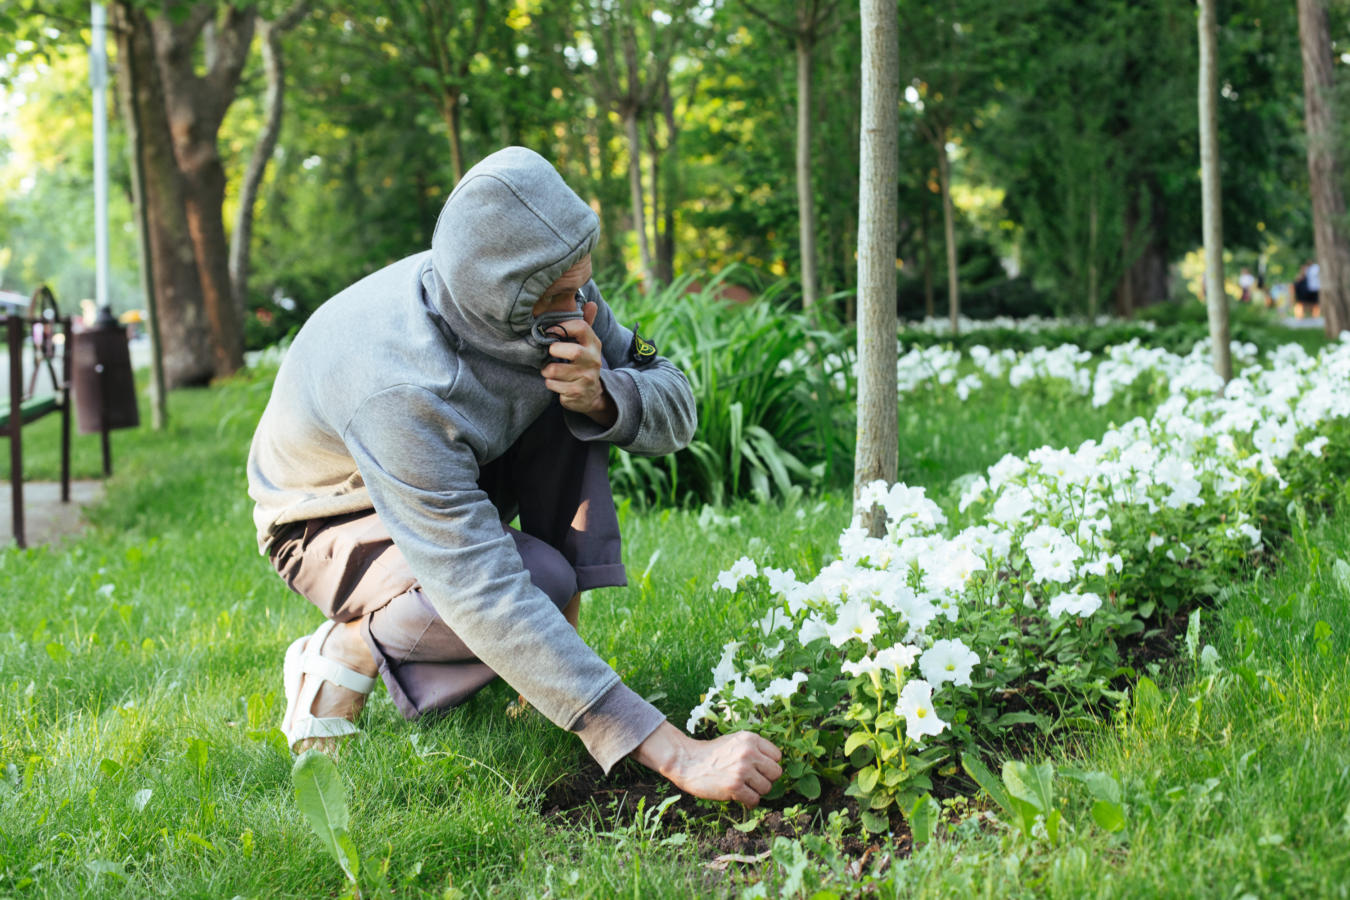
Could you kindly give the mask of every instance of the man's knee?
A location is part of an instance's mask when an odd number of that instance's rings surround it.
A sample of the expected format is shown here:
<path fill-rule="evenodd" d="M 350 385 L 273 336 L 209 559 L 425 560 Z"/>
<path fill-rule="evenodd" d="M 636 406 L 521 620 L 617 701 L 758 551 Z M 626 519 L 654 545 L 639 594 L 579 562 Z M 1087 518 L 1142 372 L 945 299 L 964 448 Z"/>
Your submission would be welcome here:
<path fill-rule="evenodd" d="M 575 570 L 560 552 L 548 544 L 536 538 L 513 531 L 512 535 L 522 559 L 525 570 L 529 573 L 532 583 L 549 597 L 552 602 L 561 610 L 577 592 L 577 580 Z"/>

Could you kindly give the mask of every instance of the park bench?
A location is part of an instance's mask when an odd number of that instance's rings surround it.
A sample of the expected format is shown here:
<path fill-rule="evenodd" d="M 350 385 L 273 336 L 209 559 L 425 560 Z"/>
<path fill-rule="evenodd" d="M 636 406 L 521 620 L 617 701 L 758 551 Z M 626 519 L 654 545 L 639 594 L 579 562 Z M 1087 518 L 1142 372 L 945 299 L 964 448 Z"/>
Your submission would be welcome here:
<path fill-rule="evenodd" d="M 61 316 L 53 296 L 47 286 L 41 286 L 34 294 L 26 315 L 16 312 L 0 317 L 0 324 L 3 328 L 9 360 L 9 382 L 8 401 L 0 405 L 0 429 L 9 440 L 13 535 L 19 547 L 26 547 L 24 525 L 22 427 L 54 412 L 61 414 L 61 501 L 70 502 L 70 399 L 72 339 L 70 318 Z M 30 337 L 33 356 L 32 373 L 25 389 L 23 375 L 23 359 Z M 38 385 L 44 368 L 53 387 L 50 394 L 38 394 Z"/>

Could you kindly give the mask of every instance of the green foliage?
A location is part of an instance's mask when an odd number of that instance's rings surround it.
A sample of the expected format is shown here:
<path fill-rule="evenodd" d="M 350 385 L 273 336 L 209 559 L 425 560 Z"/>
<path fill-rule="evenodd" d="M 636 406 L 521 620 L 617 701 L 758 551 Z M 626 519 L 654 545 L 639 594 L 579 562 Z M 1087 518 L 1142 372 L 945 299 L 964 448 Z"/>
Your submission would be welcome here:
<path fill-rule="evenodd" d="M 615 452 L 614 477 L 615 490 L 638 499 L 679 503 L 691 498 L 719 505 L 730 499 L 751 495 L 762 500 L 790 495 L 796 485 L 837 484 L 851 468 L 851 350 L 841 330 L 816 327 L 806 316 L 790 310 L 783 297 L 787 282 L 773 284 L 755 301 L 746 303 L 717 299 L 722 278 L 712 279 L 701 291 L 691 291 L 688 275 L 658 293 L 641 298 L 621 293 L 610 301 L 621 320 L 657 342 L 661 352 L 688 375 L 698 411 L 699 429 L 689 448 L 655 461 L 637 460 Z"/>
<path fill-rule="evenodd" d="M 296 802 L 314 832 L 342 870 L 349 883 L 356 885 L 359 870 L 359 856 L 349 832 L 349 816 L 345 787 L 331 758 L 320 750 L 307 750 L 296 759 L 291 775 L 295 788 Z"/>

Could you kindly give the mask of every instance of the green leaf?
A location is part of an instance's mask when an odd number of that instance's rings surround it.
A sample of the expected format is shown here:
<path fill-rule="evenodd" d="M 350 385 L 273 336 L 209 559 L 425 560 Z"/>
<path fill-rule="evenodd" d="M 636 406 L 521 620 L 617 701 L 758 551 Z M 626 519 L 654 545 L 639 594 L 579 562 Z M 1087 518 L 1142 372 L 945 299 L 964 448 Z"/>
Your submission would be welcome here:
<path fill-rule="evenodd" d="M 1104 800 L 1099 800 L 1093 803 L 1091 813 L 1093 818 L 1099 827 L 1110 833 L 1114 833 L 1123 830 L 1125 826 L 1125 820 L 1123 808 L 1119 803 L 1115 803 Z"/>
<path fill-rule="evenodd" d="M 47 643 L 45 648 L 47 653 L 52 660 L 58 664 L 67 662 L 70 657 L 70 652 L 62 643 L 53 641 Z"/>
<path fill-rule="evenodd" d="M 870 742 L 871 736 L 867 731 L 858 731 L 851 734 L 846 741 L 844 747 L 844 756 L 850 756 L 858 748 Z"/>
<path fill-rule="evenodd" d="M 1163 700 L 1161 692 L 1155 682 L 1143 675 L 1138 681 L 1135 688 L 1134 717 L 1136 726 L 1150 727 L 1155 724 L 1160 718 L 1163 708 Z"/>
<path fill-rule="evenodd" d="M 875 789 L 879 778 L 879 772 L 876 767 L 869 767 L 860 771 L 857 776 L 857 784 L 862 792 L 869 794 Z"/>
<path fill-rule="evenodd" d="M 356 883 L 355 849 L 347 834 L 349 818 L 344 786 L 332 761 L 327 755 L 317 750 L 308 750 L 297 759 L 291 772 L 298 806 L 325 847 L 342 869 L 349 882 Z"/>
<path fill-rule="evenodd" d="M 818 799 L 821 793 L 821 785 L 818 776 L 813 773 L 808 773 L 796 781 L 794 787 L 796 791 L 808 800 L 814 800 Z"/>
<path fill-rule="evenodd" d="M 1004 783 L 1012 796 L 1030 804 L 1039 812 L 1048 815 L 1055 805 L 1053 787 L 1054 769 L 1052 763 L 1046 762 L 1036 766 L 1031 766 L 1020 761 L 1006 761 L 1003 766 L 1002 773 Z"/>
<path fill-rule="evenodd" d="M 964 770 L 994 801 L 1001 808 L 1007 813 L 1011 814 L 1015 813 L 1011 797 L 1007 792 L 1001 782 L 980 760 L 976 755 L 969 753 L 963 755 L 961 761 Z"/>
<path fill-rule="evenodd" d="M 879 833 L 885 831 L 889 828 L 889 820 L 887 816 L 874 812 L 870 811 L 863 811 L 860 815 L 860 819 L 863 826 L 867 831 L 874 833 Z"/>
<path fill-rule="evenodd" d="M 914 805 L 908 816 L 911 829 L 913 842 L 916 847 L 927 844 L 931 838 L 936 825 L 940 810 L 930 794 L 925 793 Z"/>

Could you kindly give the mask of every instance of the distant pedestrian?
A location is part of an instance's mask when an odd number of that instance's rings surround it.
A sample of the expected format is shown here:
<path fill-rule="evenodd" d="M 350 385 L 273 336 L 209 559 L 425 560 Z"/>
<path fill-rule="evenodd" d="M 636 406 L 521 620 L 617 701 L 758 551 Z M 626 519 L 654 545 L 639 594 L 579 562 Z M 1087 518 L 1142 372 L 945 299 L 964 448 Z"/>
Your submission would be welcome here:
<path fill-rule="evenodd" d="M 1248 267 L 1241 267 L 1238 283 L 1241 292 L 1239 300 L 1240 303 L 1250 303 L 1252 300 L 1252 291 L 1256 284 L 1256 279 Z"/>
<path fill-rule="evenodd" d="M 1310 317 L 1317 317 L 1320 313 L 1320 266 L 1317 262 L 1313 261 L 1308 264 L 1306 272 L 1306 288 L 1307 302 L 1311 308 Z"/>

